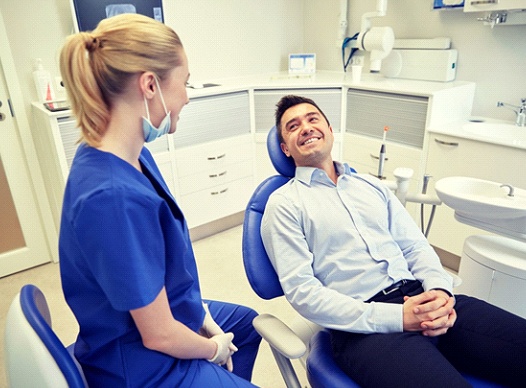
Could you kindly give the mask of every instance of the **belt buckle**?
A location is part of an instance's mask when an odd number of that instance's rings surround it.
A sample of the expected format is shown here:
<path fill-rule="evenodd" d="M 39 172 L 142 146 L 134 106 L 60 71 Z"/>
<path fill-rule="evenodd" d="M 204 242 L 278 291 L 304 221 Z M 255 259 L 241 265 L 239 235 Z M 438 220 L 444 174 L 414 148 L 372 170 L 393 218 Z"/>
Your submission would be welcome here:
<path fill-rule="evenodd" d="M 395 287 L 387 291 L 386 290 L 382 290 L 382 293 L 385 295 L 387 295 L 400 289 L 400 286 L 396 286 L 398 287 Z"/>
<path fill-rule="evenodd" d="M 404 279 L 402 280 L 397 282 L 390 286 L 394 288 L 390 289 L 389 288 L 389 287 L 383 290 L 382 289 L 382 294 L 387 295 L 400 289 L 400 287 L 401 287 L 407 283 L 408 282 Z"/>

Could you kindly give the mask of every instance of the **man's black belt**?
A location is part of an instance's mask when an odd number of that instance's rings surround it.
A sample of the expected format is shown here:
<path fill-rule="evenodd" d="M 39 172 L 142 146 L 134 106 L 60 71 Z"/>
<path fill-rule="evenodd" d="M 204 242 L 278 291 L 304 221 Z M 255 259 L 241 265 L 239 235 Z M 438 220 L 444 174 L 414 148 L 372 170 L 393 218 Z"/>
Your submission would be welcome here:
<path fill-rule="evenodd" d="M 404 279 L 395 283 L 381 291 L 381 292 L 383 295 L 387 295 L 391 293 L 396 291 L 409 282 L 409 280 Z"/>

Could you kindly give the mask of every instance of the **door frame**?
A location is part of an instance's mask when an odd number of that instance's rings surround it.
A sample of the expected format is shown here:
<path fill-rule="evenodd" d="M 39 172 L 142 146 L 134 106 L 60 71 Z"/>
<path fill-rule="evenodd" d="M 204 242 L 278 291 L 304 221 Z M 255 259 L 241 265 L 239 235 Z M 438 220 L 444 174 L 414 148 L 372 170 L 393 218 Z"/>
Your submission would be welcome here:
<path fill-rule="evenodd" d="M 19 81 L 1 9 L 0 10 L 0 55 L 1 67 L 6 84 L 11 106 L 14 113 L 13 122 L 22 148 L 24 168 L 27 171 L 30 181 L 31 194 L 36 203 L 38 212 L 39 219 L 38 226 L 43 228 L 47 251 L 40 253 L 50 258 L 54 262 L 58 262 L 58 234 L 54 224 L 36 151 L 31 133 L 31 127 Z"/>

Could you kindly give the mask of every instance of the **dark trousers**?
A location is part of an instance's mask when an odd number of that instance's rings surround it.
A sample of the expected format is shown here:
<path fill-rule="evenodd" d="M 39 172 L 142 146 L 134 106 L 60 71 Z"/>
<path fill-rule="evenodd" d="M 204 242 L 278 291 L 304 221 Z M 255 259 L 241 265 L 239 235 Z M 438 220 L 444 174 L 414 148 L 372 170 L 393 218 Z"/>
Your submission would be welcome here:
<path fill-rule="evenodd" d="M 379 334 L 360 334 L 331 330 L 331 340 L 334 357 L 339 366 L 358 384 L 363 387 L 435 387 L 439 388 L 470 387 L 460 373 L 466 373 L 507 386 L 526 387 L 526 320 L 480 300 L 463 295 L 456 295 L 456 305 L 457 319 L 455 325 L 443 335 L 436 337 L 426 337 L 417 332 L 410 332 Z M 374 297 L 374 302 L 403 303 L 403 295 L 415 295 L 424 291 L 418 282 L 412 282 L 391 294 Z"/>

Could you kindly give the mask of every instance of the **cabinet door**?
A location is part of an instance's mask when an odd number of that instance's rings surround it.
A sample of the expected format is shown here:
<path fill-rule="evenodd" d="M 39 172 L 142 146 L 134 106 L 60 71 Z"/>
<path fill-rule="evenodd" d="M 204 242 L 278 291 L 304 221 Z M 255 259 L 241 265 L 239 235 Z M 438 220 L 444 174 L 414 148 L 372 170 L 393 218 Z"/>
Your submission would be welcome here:
<path fill-rule="evenodd" d="M 471 177 L 509 184 L 522 188 L 526 188 L 526 176 L 517 172 L 517 167 L 526 165 L 526 150 L 501 146 L 488 143 L 438 134 L 430 133 L 429 140 L 427 167 L 426 171 L 433 177 L 429 186 L 434 189 L 434 185 L 439 179 L 450 176 L 462 176 Z M 433 245 L 460 256 L 462 252 L 463 242 L 468 236 L 476 234 L 486 234 L 482 230 L 459 223 L 454 217 L 454 211 L 445 205 L 440 205 L 437 209 L 429 236 L 429 240 Z"/>
<path fill-rule="evenodd" d="M 181 148 L 222 139 L 239 136 L 250 133 L 250 110 L 248 93 L 247 91 L 195 98 L 191 99 L 189 104 L 181 111 L 180 118 L 177 126 L 177 130 L 173 136 L 174 146 L 176 150 Z"/>
<path fill-rule="evenodd" d="M 461 259 L 458 276 L 462 279 L 462 283 L 455 290 L 456 293 L 469 295 L 481 299 L 485 301 L 489 301 L 492 284 L 495 272 L 492 268 L 487 267 L 479 263 L 466 255 L 463 255 Z"/>
<path fill-rule="evenodd" d="M 379 153 L 381 145 L 381 140 L 354 134 L 346 133 L 344 137 L 343 156 L 343 160 L 347 163 L 359 173 L 368 174 L 377 176 L 378 172 L 379 157 Z M 396 168 L 400 167 L 411 168 L 414 172 L 413 178 L 411 179 L 409 187 L 409 193 L 416 193 L 418 189 L 420 164 L 422 153 L 421 149 L 401 145 L 393 143 L 386 144 L 386 159 L 383 174 L 387 180 L 395 180 L 393 173 Z M 412 203 L 407 203 L 406 208 L 416 222 L 419 217 L 419 205 Z"/>
<path fill-rule="evenodd" d="M 390 128 L 387 134 L 388 141 L 422 149 L 423 145 L 428 102 L 427 98 L 423 97 L 366 91 L 359 91 L 350 89 L 347 94 L 347 109 L 346 132 L 357 134 L 373 138 L 382 139 L 385 125 Z"/>
<path fill-rule="evenodd" d="M 493 280 L 490 297 L 488 301 L 493 304 L 522 317 L 526 319 L 526 303 L 524 303 L 524 295 L 526 295 L 526 280 L 496 271 Z"/>

